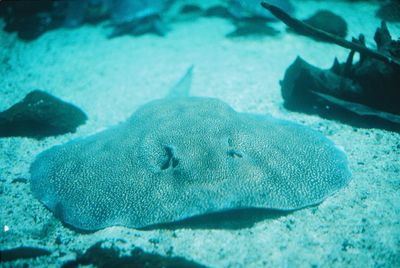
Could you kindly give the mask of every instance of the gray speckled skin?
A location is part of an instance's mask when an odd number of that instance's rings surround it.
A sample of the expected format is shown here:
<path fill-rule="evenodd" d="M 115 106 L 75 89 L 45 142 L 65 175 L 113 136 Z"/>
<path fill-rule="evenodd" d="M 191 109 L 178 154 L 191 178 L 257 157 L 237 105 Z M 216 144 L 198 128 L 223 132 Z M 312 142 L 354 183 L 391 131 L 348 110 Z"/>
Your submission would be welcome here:
<path fill-rule="evenodd" d="M 64 145 L 54 147 L 40 154 L 31 167 L 31 188 L 35 196 L 66 223 L 81 229 L 93 230 L 115 225 L 120 225 L 138 228 L 155 224 L 180 220 L 196 215 L 225 210 L 250 207 L 292 210 L 319 203 L 328 196 L 347 184 L 350 178 L 346 156 L 330 141 L 317 132 L 297 124 L 268 117 L 239 113 L 220 100 L 210 98 L 187 97 L 181 98 L 156 100 L 141 107 L 124 123 L 87 138 L 74 140 Z"/>

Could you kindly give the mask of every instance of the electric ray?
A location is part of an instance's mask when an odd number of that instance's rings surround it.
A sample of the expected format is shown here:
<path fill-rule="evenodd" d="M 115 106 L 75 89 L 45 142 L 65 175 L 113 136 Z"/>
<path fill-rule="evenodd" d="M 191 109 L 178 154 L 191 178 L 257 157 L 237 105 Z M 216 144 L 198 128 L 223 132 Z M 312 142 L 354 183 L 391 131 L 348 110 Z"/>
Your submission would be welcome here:
<path fill-rule="evenodd" d="M 125 122 L 99 133 L 54 147 L 39 154 L 31 167 L 31 187 L 33 194 L 63 221 L 79 229 L 94 230 L 116 225 L 138 228 L 156 224 L 176 221 L 202 214 L 244 208 L 264 208 L 283 210 L 294 210 L 318 203 L 347 184 L 350 178 L 346 155 L 321 134 L 305 126 L 271 117 L 237 112 L 223 101 L 212 98 L 188 96 L 188 89 L 191 79 L 191 69 L 166 98 L 153 101 L 142 106 Z"/>

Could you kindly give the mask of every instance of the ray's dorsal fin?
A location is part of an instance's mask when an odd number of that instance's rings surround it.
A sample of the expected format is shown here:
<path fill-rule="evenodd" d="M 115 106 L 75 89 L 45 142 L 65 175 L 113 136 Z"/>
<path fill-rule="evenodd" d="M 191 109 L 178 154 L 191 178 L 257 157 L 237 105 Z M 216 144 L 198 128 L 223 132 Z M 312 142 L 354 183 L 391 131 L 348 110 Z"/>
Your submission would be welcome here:
<path fill-rule="evenodd" d="M 190 90 L 192 82 L 193 65 L 191 65 L 187 70 L 185 74 L 170 90 L 166 98 L 177 98 L 188 97 L 190 93 Z"/>

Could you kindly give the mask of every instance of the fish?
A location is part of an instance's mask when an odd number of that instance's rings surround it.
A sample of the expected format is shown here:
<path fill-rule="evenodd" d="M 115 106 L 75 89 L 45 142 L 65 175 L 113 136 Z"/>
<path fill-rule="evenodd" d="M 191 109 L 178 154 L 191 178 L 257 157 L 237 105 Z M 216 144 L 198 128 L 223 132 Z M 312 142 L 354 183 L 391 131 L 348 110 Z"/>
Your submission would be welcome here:
<path fill-rule="evenodd" d="M 32 194 L 64 223 L 80 230 L 96 230 L 114 226 L 140 228 L 179 221 L 196 216 L 233 210 L 255 208 L 291 211 L 318 204 L 347 185 L 351 177 L 346 154 L 322 134 L 310 128 L 290 121 L 278 119 L 268 115 L 237 112 L 226 103 L 216 98 L 190 96 L 190 87 L 192 80 L 193 67 L 191 67 L 180 81 L 171 89 L 166 97 L 148 102 L 136 110 L 126 121 L 103 131 L 84 138 L 78 138 L 61 145 L 57 145 L 39 154 L 30 167 L 30 183 Z"/>

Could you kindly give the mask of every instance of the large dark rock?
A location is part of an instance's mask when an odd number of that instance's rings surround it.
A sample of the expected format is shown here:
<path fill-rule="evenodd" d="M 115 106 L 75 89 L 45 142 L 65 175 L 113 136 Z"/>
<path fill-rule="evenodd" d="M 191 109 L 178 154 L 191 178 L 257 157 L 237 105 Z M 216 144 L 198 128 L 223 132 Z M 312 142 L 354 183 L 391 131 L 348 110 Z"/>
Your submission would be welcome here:
<path fill-rule="evenodd" d="M 400 40 L 393 40 L 385 22 L 376 30 L 374 37 L 377 49 L 371 49 L 366 46 L 365 36 L 361 34 L 358 39 L 353 38 L 351 42 L 338 36 L 312 26 L 293 17 L 277 7 L 262 1 L 261 6 L 268 10 L 293 30 L 300 34 L 338 45 L 351 50 L 345 63 L 339 63 L 336 59 L 331 69 L 325 70 L 311 65 L 298 57 L 293 64 L 289 66 L 281 83 L 281 91 L 287 108 L 310 112 L 316 107 L 325 107 L 325 111 L 330 111 L 333 106 L 336 110 L 340 110 L 354 117 L 358 117 L 362 121 L 367 118 L 379 121 L 380 127 L 394 129 L 400 129 L 400 110 L 399 106 L 400 96 L 399 86 L 400 82 Z M 353 63 L 354 56 L 357 51 L 360 55 L 358 62 Z M 346 121 L 350 117 L 345 115 Z M 323 116 L 330 115 L 325 112 Z"/>
<path fill-rule="evenodd" d="M 392 0 L 394 1 L 388 1 L 390 2 L 384 4 L 377 10 L 376 15 L 379 18 L 388 22 L 400 22 L 400 1 L 396 0 Z"/>
<path fill-rule="evenodd" d="M 3 30 L 7 32 L 16 32 L 18 37 L 22 40 L 27 41 L 31 41 L 38 38 L 47 31 L 51 30 L 61 25 L 61 21 L 55 17 L 51 15 L 53 9 L 54 1 L 52 0 L 28 1 L 21 1 L 5 0 L 0 2 L 0 15 L 4 20 L 4 26 Z"/>
<path fill-rule="evenodd" d="M 75 132 L 76 128 L 87 120 L 87 117 L 83 111 L 77 107 L 61 100 L 43 91 L 35 90 L 25 96 L 25 98 L 8 109 L 0 113 L 0 137 L 11 137 L 15 136 L 39 138 L 67 133 L 70 132 Z"/>
<path fill-rule="evenodd" d="M 281 83 L 282 96 L 285 101 L 285 106 L 290 109 L 308 112 L 317 108 L 319 114 L 325 117 L 330 117 L 334 110 L 340 110 L 346 120 L 353 115 L 342 113 L 346 111 L 359 116 L 366 118 L 372 118 L 400 125 L 400 93 L 399 89 L 400 81 L 400 69 L 395 65 L 389 65 L 361 53 L 359 62 L 353 64 L 354 51 L 351 51 L 345 63 L 339 63 L 336 59 L 331 69 L 324 70 L 311 65 L 299 57 L 289 66 Z M 375 40 L 379 52 L 383 54 L 390 54 L 396 58 L 400 55 L 400 42 L 392 39 L 384 22 L 375 32 Z M 362 35 L 359 40 L 353 40 L 353 42 L 366 43 Z M 324 107 L 330 107 L 324 112 Z"/>

